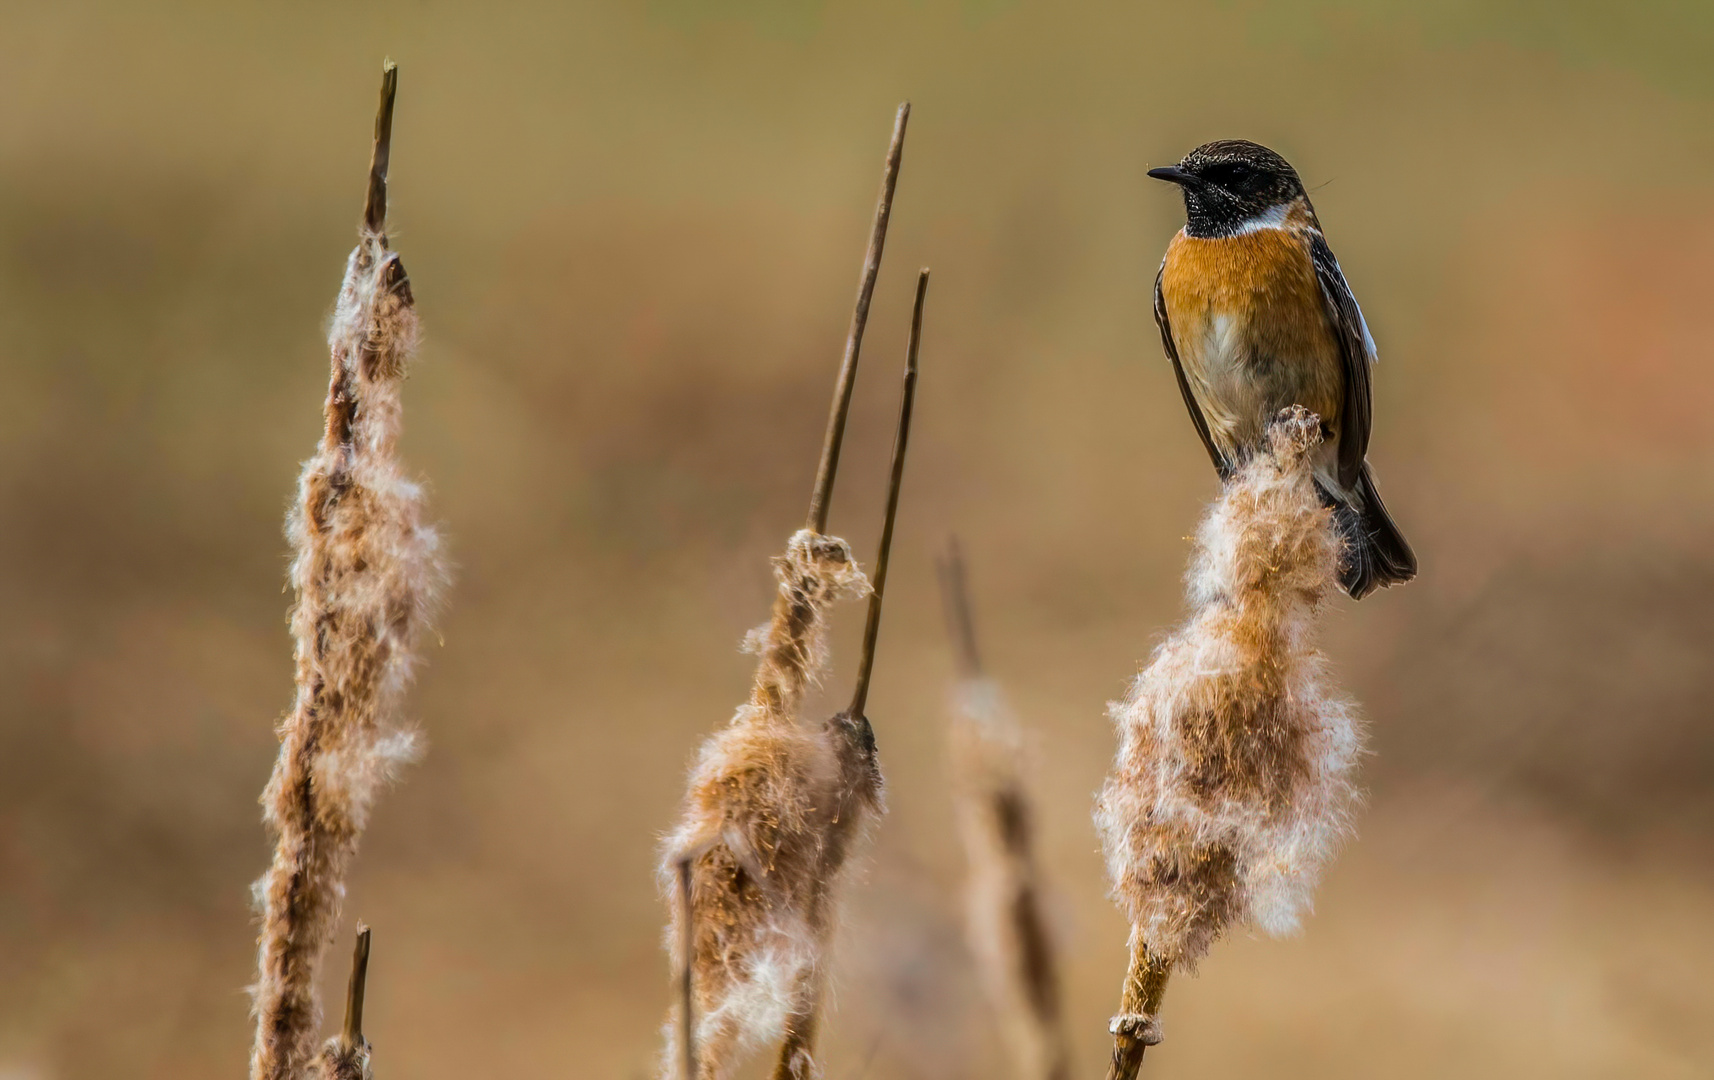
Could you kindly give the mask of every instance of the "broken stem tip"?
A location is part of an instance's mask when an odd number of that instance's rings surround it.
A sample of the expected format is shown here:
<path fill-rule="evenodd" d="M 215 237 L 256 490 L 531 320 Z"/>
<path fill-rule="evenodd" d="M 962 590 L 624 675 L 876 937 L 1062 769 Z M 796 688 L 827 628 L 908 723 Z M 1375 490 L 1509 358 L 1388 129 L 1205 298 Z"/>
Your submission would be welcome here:
<path fill-rule="evenodd" d="M 358 923 L 349 983 L 343 1034 L 343 1040 L 350 1047 L 363 1045 L 362 1020 L 366 991 L 367 968 L 370 954 L 371 931 L 368 926 Z"/>
<path fill-rule="evenodd" d="M 872 577 L 872 587 L 856 684 L 848 714 L 853 719 L 862 718 L 873 669 L 892 540 L 901 488 L 918 372 L 918 359 L 929 270 L 925 268 L 919 273 L 907 350 L 907 359 L 882 534 Z"/>
<path fill-rule="evenodd" d="M 847 419 L 862 340 L 883 251 L 902 155 L 902 147 L 910 109 L 909 101 L 900 105 L 885 162 L 880 193 L 874 216 L 871 235 L 864 260 L 859 289 L 837 380 L 834 398 L 812 495 L 807 528 L 818 533 L 824 532 Z"/>
<path fill-rule="evenodd" d="M 386 216 L 387 182 L 394 107 L 397 88 L 397 66 L 390 58 L 384 61 L 368 186 L 365 202 L 363 223 L 365 231 L 378 234 L 383 228 Z"/>

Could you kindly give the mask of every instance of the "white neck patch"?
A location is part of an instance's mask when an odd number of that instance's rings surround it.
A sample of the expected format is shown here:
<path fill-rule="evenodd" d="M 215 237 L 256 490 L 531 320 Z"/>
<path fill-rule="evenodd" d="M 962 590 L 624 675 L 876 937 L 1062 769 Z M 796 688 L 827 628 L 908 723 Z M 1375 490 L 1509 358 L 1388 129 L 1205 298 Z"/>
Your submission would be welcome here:
<path fill-rule="evenodd" d="M 1269 229 L 1284 229 L 1290 209 L 1290 204 L 1281 204 L 1245 220 L 1234 228 L 1231 235 L 1243 235 Z"/>

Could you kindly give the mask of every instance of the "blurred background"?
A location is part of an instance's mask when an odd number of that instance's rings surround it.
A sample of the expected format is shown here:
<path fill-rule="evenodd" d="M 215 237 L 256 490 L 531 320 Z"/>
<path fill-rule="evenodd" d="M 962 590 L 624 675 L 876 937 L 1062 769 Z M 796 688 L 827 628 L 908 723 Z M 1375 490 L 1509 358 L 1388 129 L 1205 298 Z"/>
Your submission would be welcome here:
<path fill-rule="evenodd" d="M 424 0 L 392 5 L 8 5 L 0 38 L 0 987 L 0 1074 L 9 1080 L 242 1075 L 255 933 L 246 891 L 269 857 L 257 805 L 291 689 L 282 516 L 326 392 L 324 327 L 360 208 L 381 58 L 401 63 L 391 210 L 427 333 L 406 397 L 408 465 L 427 479 L 458 573 L 412 705 L 429 753 L 380 804 L 351 881 L 347 912 L 376 926 L 367 1028 L 386 1076 L 649 1076 L 670 992 L 652 864 L 696 746 L 743 698 L 752 664 L 736 646 L 769 606 L 768 559 L 802 520 L 894 105 L 916 107 L 831 525 L 867 557 L 876 540 L 913 270 L 933 265 L 918 416 L 872 705 L 892 806 L 851 895 L 827 1054 L 829 1079 L 993 1076 L 1003 1064 L 960 931 L 963 866 L 947 795 L 944 709 L 949 671 L 930 558 L 953 529 L 967 546 L 984 649 L 1028 725 L 1080 1075 L 1101 1071 L 1126 953 L 1088 815 L 1114 744 L 1104 709 L 1179 616 L 1186 539 L 1216 485 L 1159 348 L 1147 291 L 1182 205 L 1143 173 L 1216 136 L 1261 140 L 1298 165 L 1381 345 L 1372 463 L 1425 568 L 1416 584 L 1327 611 L 1325 647 L 1370 721 L 1369 803 L 1302 936 L 1283 942 L 1235 936 L 1171 990 L 1149 1077 L 1704 1077 L 1714 1070 L 1714 717 L 1714 362 L 1706 320 L 1714 273 L 1714 8 L 1688 0 L 1136 3 L 739 0 L 467 7 Z M 853 605 L 839 623 L 824 712 L 846 697 L 861 616 Z M 343 986 L 348 928 L 326 976 Z"/>

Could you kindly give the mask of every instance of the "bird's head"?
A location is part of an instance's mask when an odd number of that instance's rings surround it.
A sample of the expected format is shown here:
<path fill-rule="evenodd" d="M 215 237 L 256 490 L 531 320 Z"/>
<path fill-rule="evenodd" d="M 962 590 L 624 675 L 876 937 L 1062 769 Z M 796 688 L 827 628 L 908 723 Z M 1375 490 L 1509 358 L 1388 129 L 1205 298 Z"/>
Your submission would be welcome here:
<path fill-rule="evenodd" d="M 1148 176 L 1180 185 L 1186 205 L 1188 235 L 1200 237 L 1230 236 L 1261 225 L 1280 225 L 1294 204 L 1307 196 L 1297 173 L 1283 157 L 1261 145 L 1243 140 L 1222 140 L 1204 144 L 1188 153 L 1177 165 L 1149 170 Z"/>

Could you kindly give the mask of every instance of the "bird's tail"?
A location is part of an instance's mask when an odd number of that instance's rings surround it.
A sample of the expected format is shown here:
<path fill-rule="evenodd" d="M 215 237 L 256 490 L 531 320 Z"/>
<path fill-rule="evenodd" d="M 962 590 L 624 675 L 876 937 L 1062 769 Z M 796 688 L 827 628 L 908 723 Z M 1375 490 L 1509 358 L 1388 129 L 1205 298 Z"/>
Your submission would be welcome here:
<path fill-rule="evenodd" d="M 1365 462 L 1356 484 L 1347 499 L 1328 498 L 1335 511 L 1336 521 L 1346 542 L 1345 557 L 1340 570 L 1341 585 L 1352 598 L 1360 600 L 1377 588 L 1406 582 L 1415 577 L 1418 567 L 1416 556 L 1387 511 L 1377 491 L 1369 467 Z"/>

